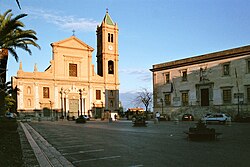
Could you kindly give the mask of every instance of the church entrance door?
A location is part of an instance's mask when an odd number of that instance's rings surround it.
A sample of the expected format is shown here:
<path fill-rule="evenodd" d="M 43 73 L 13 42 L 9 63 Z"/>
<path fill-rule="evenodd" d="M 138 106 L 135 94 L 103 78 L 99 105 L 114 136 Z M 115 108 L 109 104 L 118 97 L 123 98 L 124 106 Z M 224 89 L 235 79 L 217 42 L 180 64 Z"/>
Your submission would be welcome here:
<path fill-rule="evenodd" d="M 201 89 L 201 106 L 209 106 L 209 89 L 207 88 L 205 89 Z"/>
<path fill-rule="evenodd" d="M 43 108 L 43 113 L 44 117 L 50 117 L 51 115 L 51 109 L 47 108 Z"/>
<path fill-rule="evenodd" d="M 76 119 L 78 116 L 79 104 L 79 100 L 77 99 L 69 99 L 69 114 L 68 112 L 69 117 L 73 117 L 73 115 Z"/>
<path fill-rule="evenodd" d="M 97 107 L 96 109 L 96 113 L 95 117 L 97 118 L 101 118 L 102 110 L 102 108 Z"/>

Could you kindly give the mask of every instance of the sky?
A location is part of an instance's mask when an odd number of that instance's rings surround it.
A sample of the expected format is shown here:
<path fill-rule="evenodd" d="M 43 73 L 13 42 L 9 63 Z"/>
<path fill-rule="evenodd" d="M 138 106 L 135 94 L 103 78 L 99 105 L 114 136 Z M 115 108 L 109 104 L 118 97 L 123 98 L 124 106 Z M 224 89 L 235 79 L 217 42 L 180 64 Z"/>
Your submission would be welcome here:
<path fill-rule="evenodd" d="M 35 62 L 39 71 L 43 71 L 49 66 L 52 56 L 52 52 L 50 44 L 67 38 L 73 34 L 72 30 L 75 30 L 75 36 L 87 44 L 95 49 L 92 57 L 96 69 L 96 28 L 104 18 L 107 7 L 110 15 L 113 21 L 118 24 L 119 32 L 119 67 L 120 93 L 133 92 L 137 92 L 143 89 L 152 90 L 153 85 L 151 69 L 152 65 L 214 52 L 233 48 L 248 45 L 250 44 L 250 12 L 249 8 L 250 4 L 250 0 L 41 0 L 19 0 L 21 5 L 21 11 L 14 0 L 0 0 L 0 13 L 3 14 L 7 9 L 11 9 L 14 15 L 25 13 L 29 15 L 22 19 L 27 29 L 32 29 L 36 31 L 38 39 L 37 43 L 41 46 L 41 50 L 31 46 L 32 52 L 32 56 L 21 50 L 17 50 L 19 57 L 19 62 L 15 61 L 14 57 L 9 57 L 8 64 L 7 81 L 12 76 L 16 76 L 20 61 L 22 62 L 24 71 L 33 72 Z"/>

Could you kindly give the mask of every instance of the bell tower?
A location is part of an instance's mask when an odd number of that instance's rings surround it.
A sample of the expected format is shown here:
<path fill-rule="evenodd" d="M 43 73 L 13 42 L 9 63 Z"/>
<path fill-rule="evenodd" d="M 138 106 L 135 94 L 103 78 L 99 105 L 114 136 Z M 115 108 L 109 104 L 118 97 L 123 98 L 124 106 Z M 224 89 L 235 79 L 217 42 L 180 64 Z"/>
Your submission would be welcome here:
<path fill-rule="evenodd" d="M 119 58 L 118 49 L 118 27 L 116 23 L 114 23 L 109 14 L 107 10 L 103 20 L 100 26 L 97 26 L 97 32 L 96 30 L 97 36 L 97 74 L 100 76 L 104 77 L 104 81 L 111 80 L 115 81 L 116 83 L 120 82 L 118 80 L 118 56 Z"/>
<path fill-rule="evenodd" d="M 119 108 L 119 86 L 118 67 L 119 56 L 118 51 L 118 27 L 116 23 L 114 23 L 109 14 L 107 10 L 103 20 L 100 26 L 97 26 L 97 32 L 96 30 L 97 36 L 97 74 L 101 77 L 102 77 L 104 82 L 105 88 L 105 93 L 104 91 L 105 97 L 105 109 L 107 109 L 112 112 L 110 113 L 115 113 Z"/>

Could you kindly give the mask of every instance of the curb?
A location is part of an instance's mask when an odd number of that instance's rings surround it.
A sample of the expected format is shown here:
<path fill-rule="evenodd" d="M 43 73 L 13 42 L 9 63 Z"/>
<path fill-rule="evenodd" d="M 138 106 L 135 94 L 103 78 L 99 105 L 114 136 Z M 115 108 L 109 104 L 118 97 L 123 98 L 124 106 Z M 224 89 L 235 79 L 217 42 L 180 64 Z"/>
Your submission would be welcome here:
<path fill-rule="evenodd" d="M 20 122 L 20 124 L 25 134 L 28 141 L 34 152 L 38 162 L 41 167 L 59 166 L 64 167 L 74 167 L 71 162 L 70 162 L 63 156 L 50 144 L 37 132 L 27 123 L 24 123 Z"/>

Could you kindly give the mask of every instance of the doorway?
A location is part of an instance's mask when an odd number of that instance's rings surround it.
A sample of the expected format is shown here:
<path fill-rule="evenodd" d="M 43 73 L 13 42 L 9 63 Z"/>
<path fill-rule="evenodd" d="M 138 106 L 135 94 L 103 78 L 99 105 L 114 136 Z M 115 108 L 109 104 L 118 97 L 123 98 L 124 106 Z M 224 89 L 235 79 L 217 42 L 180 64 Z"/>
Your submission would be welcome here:
<path fill-rule="evenodd" d="M 46 117 L 50 117 L 51 115 L 51 109 L 47 108 L 43 108 L 43 116 Z"/>
<path fill-rule="evenodd" d="M 68 112 L 69 117 L 74 117 L 72 116 L 77 117 L 78 116 L 79 104 L 79 100 L 77 99 L 69 99 L 69 114 Z"/>
<path fill-rule="evenodd" d="M 207 88 L 203 89 L 201 89 L 201 106 L 209 106 L 209 89 Z"/>
<path fill-rule="evenodd" d="M 102 108 L 101 107 L 96 107 L 98 108 L 95 108 L 96 113 L 95 114 L 96 119 L 97 118 L 101 118 L 102 114 Z"/>

